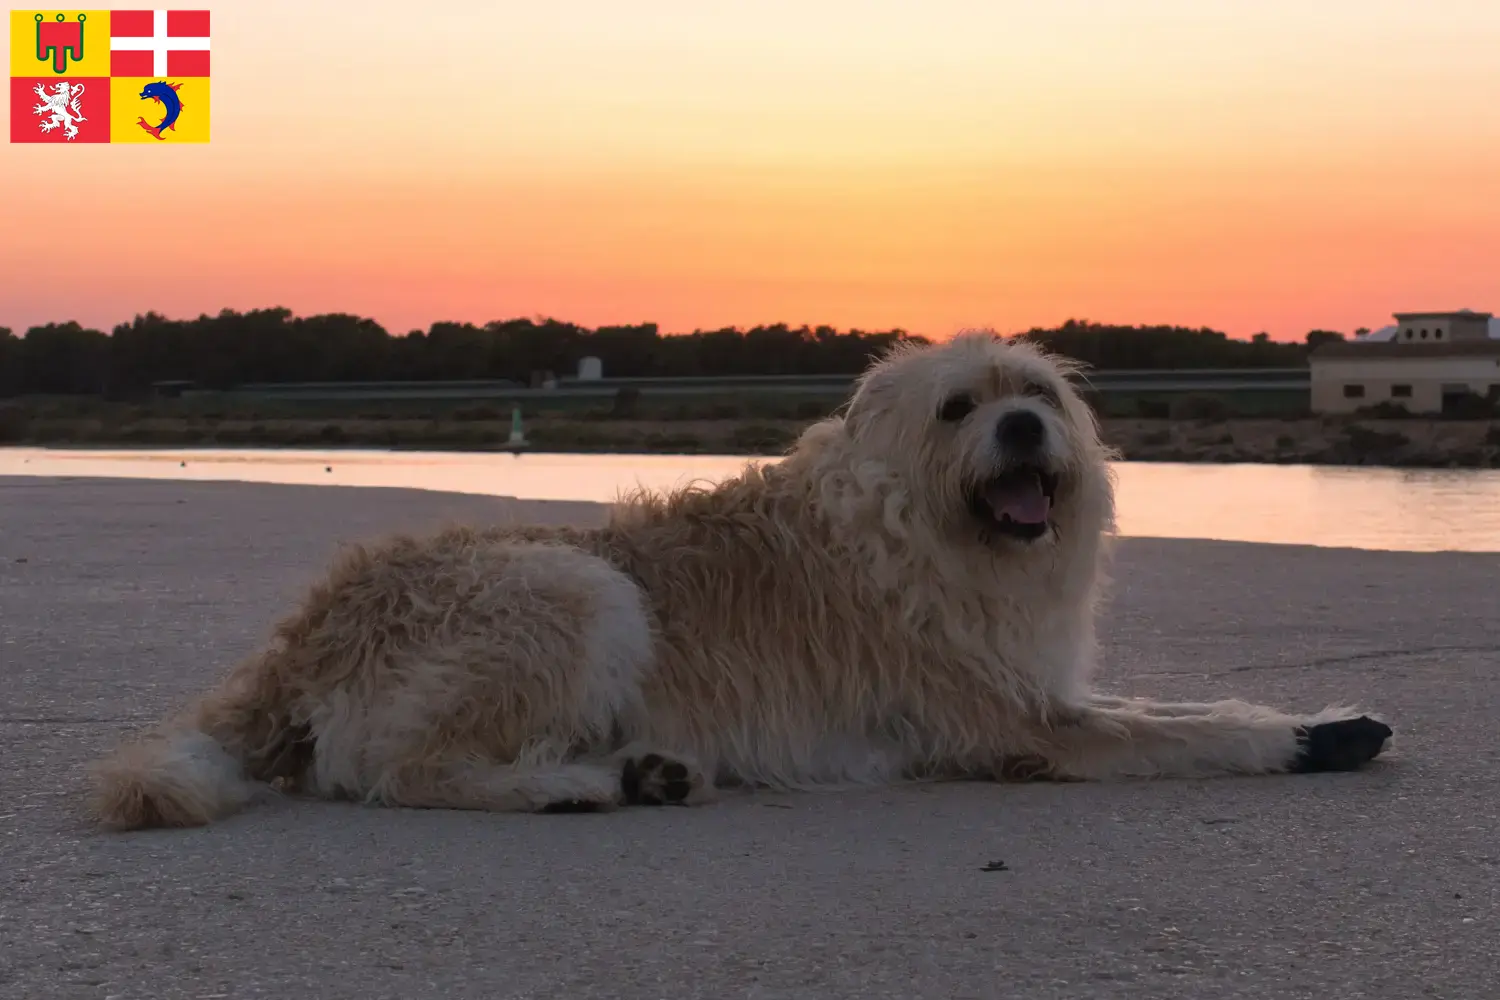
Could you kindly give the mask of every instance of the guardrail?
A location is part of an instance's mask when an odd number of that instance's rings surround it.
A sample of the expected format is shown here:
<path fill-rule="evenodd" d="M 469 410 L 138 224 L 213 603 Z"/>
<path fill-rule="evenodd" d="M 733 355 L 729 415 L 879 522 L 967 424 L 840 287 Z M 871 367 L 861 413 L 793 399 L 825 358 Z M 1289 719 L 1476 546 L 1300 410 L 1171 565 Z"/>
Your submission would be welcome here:
<path fill-rule="evenodd" d="M 185 389 L 183 395 L 310 401 L 363 400 L 470 400 L 613 397 L 620 389 L 633 388 L 652 396 L 733 393 L 766 393 L 826 396 L 851 392 L 856 378 L 849 375 L 777 375 L 769 376 L 605 378 L 590 380 L 563 377 L 552 387 L 534 388 L 509 380 L 252 383 L 221 391 Z M 1310 374 L 1307 368 L 1248 369 L 1100 370 L 1086 373 L 1077 379 L 1096 392 L 1307 391 L 1310 387 Z"/>

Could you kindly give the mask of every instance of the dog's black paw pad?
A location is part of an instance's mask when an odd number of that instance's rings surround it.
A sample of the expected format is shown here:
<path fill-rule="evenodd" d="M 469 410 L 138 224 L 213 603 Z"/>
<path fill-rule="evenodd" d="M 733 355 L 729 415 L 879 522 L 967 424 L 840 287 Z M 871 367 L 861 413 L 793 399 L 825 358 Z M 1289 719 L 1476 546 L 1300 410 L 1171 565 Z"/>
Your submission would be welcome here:
<path fill-rule="evenodd" d="M 550 814 L 565 814 L 602 812 L 605 808 L 605 804 L 596 801 L 580 800 L 562 800 L 548 803 L 543 807 L 542 812 Z"/>
<path fill-rule="evenodd" d="M 1302 727 L 1297 730 L 1298 751 L 1289 769 L 1296 773 L 1306 773 L 1355 770 L 1380 754 L 1393 732 L 1389 726 L 1366 716 Z"/>
<path fill-rule="evenodd" d="M 635 760 L 627 760 L 622 770 L 621 789 L 626 802 L 635 805 L 682 805 L 693 791 L 689 768 L 680 762 L 667 759 L 653 752 Z"/>

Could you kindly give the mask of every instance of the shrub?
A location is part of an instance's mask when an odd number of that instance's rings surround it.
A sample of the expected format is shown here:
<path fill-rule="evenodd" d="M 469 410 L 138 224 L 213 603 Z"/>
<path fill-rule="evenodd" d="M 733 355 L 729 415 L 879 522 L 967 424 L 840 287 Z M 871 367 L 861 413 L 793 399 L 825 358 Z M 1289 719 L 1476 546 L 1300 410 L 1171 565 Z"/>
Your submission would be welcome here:
<path fill-rule="evenodd" d="M 0 405 L 0 443 L 19 443 L 27 438 L 30 423 L 28 415 L 24 409 L 17 405 Z"/>
<path fill-rule="evenodd" d="M 1171 418 L 1178 420 L 1192 420 L 1214 422 L 1221 422 L 1229 417 L 1229 408 L 1223 399 L 1213 396 L 1191 394 L 1173 400 L 1169 408 Z"/>
<path fill-rule="evenodd" d="M 746 424 L 733 430 L 726 442 L 733 451 L 751 454 L 776 454 L 785 451 L 795 440 L 795 433 L 776 426 L 760 424 Z"/>
<path fill-rule="evenodd" d="M 1383 431 L 1365 427 L 1357 424 L 1350 424 L 1343 429 L 1352 452 L 1361 457 L 1392 452 L 1408 444 L 1409 440 L 1405 434 L 1395 431 Z"/>
<path fill-rule="evenodd" d="M 1446 419 L 1467 420 L 1485 419 L 1496 415 L 1495 402 L 1488 398 L 1474 393 L 1463 393 L 1444 397 L 1441 416 Z"/>
<path fill-rule="evenodd" d="M 661 432 L 654 432 L 646 435 L 645 442 L 646 446 L 654 451 L 684 454 L 691 454 L 701 452 L 704 445 L 697 435 L 689 433 Z"/>
<path fill-rule="evenodd" d="M 1136 399 L 1136 410 L 1139 417 L 1145 419 L 1168 419 L 1172 417 L 1171 406 L 1166 400 L 1144 399 Z"/>
<path fill-rule="evenodd" d="M 569 424 L 565 425 L 539 425 L 527 432 L 535 449 L 542 450 L 553 448 L 564 450 L 593 451 L 628 450 L 628 441 L 620 435 L 604 429 L 585 424 Z"/>
<path fill-rule="evenodd" d="M 1361 408 L 1355 412 L 1355 416 L 1370 419 L 1410 419 L 1412 414 L 1405 405 L 1387 400 L 1373 405 Z"/>
<path fill-rule="evenodd" d="M 617 390 L 611 407 L 610 416 L 616 419 L 629 419 L 635 416 L 641 395 L 639 388 L 626 386 Z"/>
<path fill-rule="evenodd" d="M 727 420 L 740 419 L 745 416 L 745 408 L 742 402 L 730 402 L 712 403 L 705 405 L 701 408 L 699 419 L 712 420 Z"/>

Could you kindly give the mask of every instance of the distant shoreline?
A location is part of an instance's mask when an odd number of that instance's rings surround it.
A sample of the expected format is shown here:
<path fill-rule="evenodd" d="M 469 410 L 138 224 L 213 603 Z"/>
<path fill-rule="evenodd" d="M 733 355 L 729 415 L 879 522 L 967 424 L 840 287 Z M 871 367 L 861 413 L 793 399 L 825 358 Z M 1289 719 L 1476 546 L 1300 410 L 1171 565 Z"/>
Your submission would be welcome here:
<path fill-rule="evenodd" d="M 1121 418 L 1101 420 L 1102 435 L 1129 460 L 1198 463 L 1243 463 L 1412 468 L 1500 468 L 1500 420 L 1394 419 L 1314 417 L 1279 419 L 1233 417 L 1217 421 L 1157 420 Z"/>
<path fill-rule="evenodd" d="M 1104 418 L 1101 423 L 1103 437 L 1128 461 L 1289 464 L 1423 468 L 1500 468 L 1500 420 L 1480 420 L 1227 417 L 1214 419 Z M 126 415 L 105 412 L 28 415 L 24 421 L 0 422 L 0 445 L 69 448 L 367 448 L 487 453 L 508 451 L 509 420 L 487 418 L 387 416 L 378 418 L 311 415 L 247 416 Z M 525 421 L 526 452 L 775 456 L 784 452 L 810 419 L 657 419 L 597 418 L 541 413 Z"/>

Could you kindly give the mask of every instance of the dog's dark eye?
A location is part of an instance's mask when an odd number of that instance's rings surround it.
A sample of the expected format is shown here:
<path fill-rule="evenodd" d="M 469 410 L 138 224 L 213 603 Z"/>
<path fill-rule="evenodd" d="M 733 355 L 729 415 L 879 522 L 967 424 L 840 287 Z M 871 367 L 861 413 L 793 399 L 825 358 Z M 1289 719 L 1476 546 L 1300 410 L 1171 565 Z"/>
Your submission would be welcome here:
<path fill-rule="evenodd" d="M 1026 382 L 1022 389 L 1023 394 L 1041 399 L 1054 407 L 1060 406 L 1060 398 L 1056 389 L 1049 385 L 1039 382 Z"/>
<path fill-rule="evenodd" d="M 950 398 L 944 402 L 939 412 L 939 419 L 945 422 L 957 422 L 962 420 L 970 414 L 975 408 L 974 400 L 969 395 L 959 395 Z"/>

